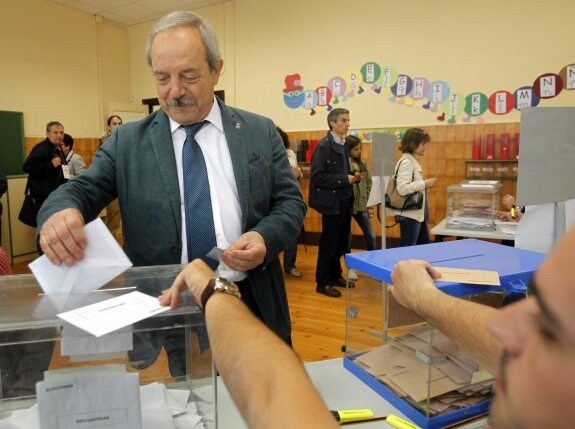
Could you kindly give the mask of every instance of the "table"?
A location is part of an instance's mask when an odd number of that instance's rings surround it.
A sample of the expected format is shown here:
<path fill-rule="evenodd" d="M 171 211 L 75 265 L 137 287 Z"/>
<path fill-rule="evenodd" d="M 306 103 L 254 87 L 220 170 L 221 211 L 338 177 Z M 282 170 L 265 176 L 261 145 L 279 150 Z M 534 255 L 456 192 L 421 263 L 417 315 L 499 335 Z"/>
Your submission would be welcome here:
<path fill-rule="evenodd" d="M 383 416 L 392 413 L 406 419 L 406 416 L 393 407 L 385 400 L 351 373 L 343 367 L 343 359 L 339 358 L 325 361 L 306 363 L 305 368 L 313 382 L 329 409 L 335 410 L 368 408 L 373 410 L 375 416 Z M 222 380 L 218 376 L 218 427 L 224 429 L 232 428 L 237 429 L 248 429 L 231 398 Z M 375 421 L 361 424 L 357 427 L 374 429 L 393 428 L 384 421 Z"/>
<path fill-rule="evenodd" d="M 512 223 L 506 222 L 496 222 L 496 229 L 493 231 L 486 231 L 462 229 L 447 228 L 447 222 L 448 218 L 446 218 L 429 231 L 435 235 L 437 241 L 442 241 L 444 236 L 454 236 L 468 238 L 490 239 L 501 240 L 508 240 L 515 241 L 515 235 L 505 233 L 501 230 Z"/>

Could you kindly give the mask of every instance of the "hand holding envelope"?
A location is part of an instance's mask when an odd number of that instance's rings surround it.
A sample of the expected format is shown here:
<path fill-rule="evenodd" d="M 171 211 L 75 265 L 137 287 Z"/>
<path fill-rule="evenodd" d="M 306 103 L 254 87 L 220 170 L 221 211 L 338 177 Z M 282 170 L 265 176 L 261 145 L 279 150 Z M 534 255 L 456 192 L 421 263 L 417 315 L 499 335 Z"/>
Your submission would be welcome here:
<path fill-rule="evenodd" d="M 66 293 L 96 290 L 132 266 L 131 262 L 99 217 L 98 218 L 84 227 L 84 232 L 89 243 L 84 251 L 84 258 L 71 266 L 61 265 L 55 265 L 44 255 L 32 262 L 29 266 L 36 279 L 46 294 L 57 293 Z"/>
<path fill-rule="evenodd" d="M 130 261 L 99 217 L 84 227 L 84 231 L 88 244 L 84 251 L 84 258 L 70 266 L 64 265 L 55 265 L 44 255 L 30 264 L 31 269 L 41 287 L 47 295 L 58 294 L 66 297 L 65 302 L 70 302 L 69 298 L 70 294 L 93 291 L 98 289 L 132 266 Z M 147 295 L 140 292 L 133 292 L 59 314 L 59 317 L 97 337 L 107 334 L 168 309 L 159 305 L 156 298 Z"/>

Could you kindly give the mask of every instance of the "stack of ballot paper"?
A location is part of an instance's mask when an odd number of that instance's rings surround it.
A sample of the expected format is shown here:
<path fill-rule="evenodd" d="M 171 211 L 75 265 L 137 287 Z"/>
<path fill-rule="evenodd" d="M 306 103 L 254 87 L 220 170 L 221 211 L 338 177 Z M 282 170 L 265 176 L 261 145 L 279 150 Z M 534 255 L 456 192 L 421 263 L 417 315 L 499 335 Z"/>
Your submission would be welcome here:
<path fill-rule="evenodd" d="M 494 377 L 483 369 L 436 328 L 431 334 L 431 328 L 427 326 L 408 329 L 406 334 L 390 338 L 386 345 L 363 354 L 355 359 L 355 363 L 413 406 L 424 411 L 428 409 L 428 392 L 430 397 L 429 411 L 431 415 L 446 413 L 487 400 L 491 397 Z M 433 342 L 430 355 L 430 338 Z M 433 363 L 430 371 L 429 362 Z"/>
<path fill-rule="evenodd" d="M 192 390 L 195 401 L 190 401 L 190 391 L 188 387 L 180 389 L 168 389 L 163 383 L 155 383 L 139 386 L 138 373 L 127 373 L 123 365 L 99 365 L 46 371 L 45 380 L 37 384 L 37 393 L 38 403 L 27 409 L 14 410 L 9 416 L 0 416 L 0 428 L 19 429 L 85 428 L 87 429 L 109 427 L 116 429 L 189 429 L 214 427 L 215 418 L 212 385 L 201 386 Z"/>
<path fill-rule="evenodd" d="M 448 228 L 460 229 L 473 230 L 495 230 L 495 225 L 493 221 L 488 218 L 476 217 L 454 216 L 449 218 L 447 225 Z"/>
<path fill-rule="evenodd" d="M 90 429 L 105 426 L 126 429 L 140 429 L 142 425 L 140 404 L 139 373 L 128 373 L 123 365 L 100 365 L 45 371 L 44 381 L 38 382 L 36 387 L 37 393 L 38 415 L 41 429 L 82 428 Z"/>

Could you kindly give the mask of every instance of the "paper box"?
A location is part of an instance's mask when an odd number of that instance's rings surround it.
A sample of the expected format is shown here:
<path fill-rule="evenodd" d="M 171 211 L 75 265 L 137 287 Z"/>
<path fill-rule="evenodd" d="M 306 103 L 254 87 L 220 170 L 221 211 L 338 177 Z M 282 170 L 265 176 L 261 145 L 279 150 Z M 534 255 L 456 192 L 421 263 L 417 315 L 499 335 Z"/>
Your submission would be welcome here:
<path fill-rule="evenodd" d="M 447 188 L 447 227 L 451 228 L 471 230 L 495 230 L 495 218 L 494 214 L 499 205 L 500 185 L 498 181 L 496 184 L 488 184 L 487 181 L 470 181 L 459 184 L 452 185 Z"/>

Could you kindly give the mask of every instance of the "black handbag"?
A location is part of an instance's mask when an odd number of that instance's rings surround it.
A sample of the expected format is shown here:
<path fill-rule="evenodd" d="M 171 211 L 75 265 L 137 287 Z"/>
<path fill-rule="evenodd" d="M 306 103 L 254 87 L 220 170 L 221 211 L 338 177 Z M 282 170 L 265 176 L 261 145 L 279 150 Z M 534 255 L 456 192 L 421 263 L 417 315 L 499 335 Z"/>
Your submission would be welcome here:
<path fill-rule="evenodd" d="M 25 197 L 20 211 L 18 217 L 19 220 L 26 225 L 36 228 L 37 226 L 37 217 L 40 207 L 36 202 L 34 198 L 30 192 L 29 179 L 26 185 L 25 193 Z"/>
<path fill-rule="evenodd" d="M 398 192 L 396 180 L 400 162 L 397 167 L 394 176 L 390 177 L 385 196 L 385 206 L 397 210 L 420 210 L 423 206 L 423 193 L 419 191 L 406 195 L 402 195 Z M 412 182 L 414 179 L 414 175 L 413 173 Z"/>

